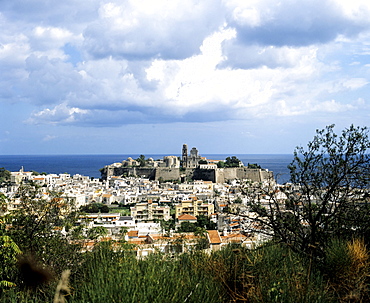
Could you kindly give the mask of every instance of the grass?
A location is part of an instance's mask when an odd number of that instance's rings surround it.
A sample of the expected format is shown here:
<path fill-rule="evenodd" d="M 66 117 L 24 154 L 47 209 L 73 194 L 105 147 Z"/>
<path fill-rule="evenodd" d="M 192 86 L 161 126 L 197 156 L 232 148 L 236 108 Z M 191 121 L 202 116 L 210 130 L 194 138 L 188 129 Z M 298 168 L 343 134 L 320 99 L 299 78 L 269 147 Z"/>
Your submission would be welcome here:
<path fill-rule="evenodd" d="M 92 252 L 84 253 L 78 268 L 72 268 L 69 284 L 70 293 L 65 298 L 67 302 L 139 302 L 143 303 L 170 302 L 298 302 L 364 302 L 369 300 L 368 294 L 369 260 L 368 251 L 362 240 L 344 241 L 335 240 L 328 245 L 325 262 L 320 266 L 308 267 L 309 261 L 294 253 L 289 249 L 280 245 L 267 245 L 253 250 L 231 245 L 210 254 L 199 251 L 172 256 L 159 253 L 139 259 L 129 250 L 112 250 L 112 243 L 106 242 L 100 244 Z M 58 281 L 32 289 L 15 287 L 2 292 L 0 296 L 0 302 L 52 302 Z"/>

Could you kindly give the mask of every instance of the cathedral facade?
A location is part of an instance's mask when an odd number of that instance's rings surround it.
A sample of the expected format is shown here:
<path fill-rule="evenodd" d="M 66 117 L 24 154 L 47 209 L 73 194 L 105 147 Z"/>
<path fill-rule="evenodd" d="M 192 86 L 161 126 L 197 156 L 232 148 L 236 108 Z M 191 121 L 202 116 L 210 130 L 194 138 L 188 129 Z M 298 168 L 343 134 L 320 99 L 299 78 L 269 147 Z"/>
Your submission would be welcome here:
<path fill-rule="evenodd" d="M 181 166 L 184 168 L 195 168 L 199 167 L 199 162 L 202 158 L 199 154 L 197 149 L 194 146 L 190 151 L 190 153 L 188 153 L 188 148 L 187 144 L 183 144 L 182 151 Z"/>

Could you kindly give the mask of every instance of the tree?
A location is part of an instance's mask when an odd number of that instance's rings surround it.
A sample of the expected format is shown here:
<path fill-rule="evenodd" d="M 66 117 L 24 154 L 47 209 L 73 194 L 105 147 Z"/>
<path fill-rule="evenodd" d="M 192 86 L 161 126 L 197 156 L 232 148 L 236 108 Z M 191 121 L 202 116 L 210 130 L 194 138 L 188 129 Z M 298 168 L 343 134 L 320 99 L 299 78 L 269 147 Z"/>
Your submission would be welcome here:
<path fill-rule="evenodd" d="M 190 223 L 192 222 L 184 221 L 186 222 L 181 222 L 181 224 L 177 231 L 181 233 L 182 232 L 194 232 L 196 230 L 197 226 L 195 223 Z"/>
<path fill-rule="evenodd" d="M 236 156 L 232 156 L 231 158 L 229 157 L 227 157 L 225 162 L 225 167 L 239 167 L 241 162 Z"/>
<path fill-rule="evenodd" d="M 99 213 L 97 212 L 105 213 L 109 213 L 109 208 L 107 205 L 100 203 L 92 203 L 90 204 L 81 206 L 80 209 L 81 212 L 90 213 Z"/>
<path fill-rule="evenodd" d="M 234 203 L 238 204 L 242 204 L 243 201 L 241 197 L 238 196 L 234 201 Z"/>
<path fill-rule="evenodd" d="M 4 182 L 10 181 L 11 179 L 11 175 L 10 171 L 7 170 L 3 167 L 1 167 L 0 170 L 0 184 Z"/>
<path fill-rule="evenodd" d="M 264 231 L 274 236 L 276 240 L 286 243 L 294 250 L 308 254 L 319 259 L 323 256 L 325 245 L 331 237 L 342 237 L 363 236 L 369 234 L 370 229 L 369 212 L 370 156 L 368 152 L 370 145 L 367 128 L 351 126 L 339 135 L 334 133 L 334 124 L 321 130 L 317 130 L 313 140 L 307 144 L 307 149 L 298 146 L 294 152 L 294 159 L 288 167 L 293 185 L 289 186 L 278 187 L 272 182 L 267 185 L 247 190 L 250 196 L 248 200 L 252 211 L 258 215 L 256 220 L 264 227 Z"/>
<path fill-rule="evenodd" d="M 87 230 L 86 234 L 88 239 L 95 240 L 100 239 L 98 238 L 103 237 L 107 235 L 108 233 L 107 229 L 105 227 L 101 226 L 95 226 L 97 227 L 92 227 Z"/>
<path fill-rule="evenodd" d="M 139 166 L 141 167 L 144 167 L 146 164 L 145 156 L 144 155 L 140 155 L 140 157 L 135 160 L 139 162 Z"/>
<path fill-rule="evenodd" d="M 160 220 L 160 225 L 162 233 L 165 233 L 166 236 L 169 236 L 171 231 L 175 229 L 175 221 L 172 219 L 168 220 Z"/>
<path fill-rule="evenodd" d="M 261 166 L 260 165 L 256 163 L 252 164 L 248 163 L 247 166 L 249 169 L 261 169 Z"/>
<path fill-rule="evenodd" d="M 17 244 L 13 240 L 12 238 L 5 234 L 5 225 L 2 219 L 0 217 L 0 265 L 1 263 L 0 272 L 0 289 L 16 286 L 14 282 L 16 279 L 15 273 L 16 273 L 17 260 L 17 256 L 22 253 Z"/>
<path fill-rule="evenodd" d="M 209 217 L 207 216 L 202 215 L 198 215 L 197 218 L 196 226 L 201 228 L 205 228 L 207 230 L 215 230 L 217 228 L 217 224 L 211 221 Z"/>
<path fill-rule="evenodd" d="M 22 252 L 31 255 L 40 262 L 50 267 L 58 273 L 65 269 L 70 267 L 73 262 L 78 262 L 80 247 L 69 242 L 67 237 L 63 234 L 64 228 L 68 225 L 73 226 L 77 220 L 78 214 L 74 209 L 74 205 L 72 201 L 61 197 L 59 193 L 49 192 L 45 195 L 42 188 L 27 185 L 19 187 L 16 195 L 19 203 L 18 208 L 10 211 L 5 217 L 8 228 L 5 235 L 10 237 L 17 245 Z M 73 240 L 70 236 L 69 239 Z"/>
<path fill-rule="evenodd" d="M 197 227 L 195 231 L 194 230 L 194 234 L 197 238 L 195 248 L 197 249 L 195 250 L 200 250 L 209 248 L 209 242 L 207 237 L 207 233 L 206 229 L 201 227 Z"/>

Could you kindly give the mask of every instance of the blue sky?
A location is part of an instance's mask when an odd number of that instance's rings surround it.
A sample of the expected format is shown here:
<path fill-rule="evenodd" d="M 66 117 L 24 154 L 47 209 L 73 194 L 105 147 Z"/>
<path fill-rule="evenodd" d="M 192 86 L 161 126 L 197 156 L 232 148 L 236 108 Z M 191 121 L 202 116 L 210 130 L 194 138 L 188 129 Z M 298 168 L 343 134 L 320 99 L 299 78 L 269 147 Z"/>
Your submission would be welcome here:
<path fill-rule="evenodd" d="M 351 125 L 368 126 L 370 86 L 370 4 L 366 1 L 314 0 L 310 1 L 240 0 L 165 0 L 117 1 L 95 0 L 86 1 L 15 0 L 0 2 L 0 154 L 75 154 L 180 153 L 183 142 L 196 147 L 203 153 L 292 153 L 296 145 L 305 145 L 314 135 L 316 130 L 334 123 L 339 131 Z"/>

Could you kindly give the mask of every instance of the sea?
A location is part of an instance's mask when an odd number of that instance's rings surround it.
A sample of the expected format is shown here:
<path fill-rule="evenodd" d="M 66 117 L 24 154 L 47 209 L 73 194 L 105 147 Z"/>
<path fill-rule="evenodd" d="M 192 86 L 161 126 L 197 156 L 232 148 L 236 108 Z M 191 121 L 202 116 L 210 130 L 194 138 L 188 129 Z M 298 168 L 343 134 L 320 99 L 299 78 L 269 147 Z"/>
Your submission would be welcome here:
<path fill-rule="evenodd" d="M 44 172 L 50 174 L 55 174 L 68 173 L 72 175 L 78 174 L 96 178 L 100 178 L 100 169 L 107 165 L 125 160 L 129 157 L 136 159 L 141 155 L 135 154 L 91 154 L 89 155 L 0 155 L 0 168 L 4 168 L 10 171 L 18 171 L 23 167 L 25 171 L 35 171 L 40 173 Z M 280 185 L 289 182 L 289 171 L 287 167 L 293 159 L 293 155 L 289 154 L 203 154 L 200 156 L 215 160 L 224 160 L 228 157 L 235 156 L 242 161 L 244 165 L 253 164 L 259 164 L 262 168 L 273 172 L 275 178 Z M 154 155 L 145 155 L 146 158 L 161 159 L 167 155 L 161 154 Z"/>

